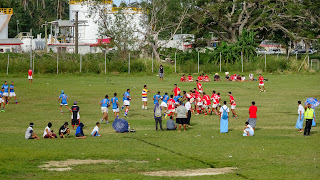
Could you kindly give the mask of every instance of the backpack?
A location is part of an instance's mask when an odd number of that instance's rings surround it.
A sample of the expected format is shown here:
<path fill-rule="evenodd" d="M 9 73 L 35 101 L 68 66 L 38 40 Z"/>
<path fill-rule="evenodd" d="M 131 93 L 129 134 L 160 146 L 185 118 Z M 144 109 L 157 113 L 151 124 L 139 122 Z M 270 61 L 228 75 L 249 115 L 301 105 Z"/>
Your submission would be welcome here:
<path fill-rule="evenodd" d="M 223 109 L 222 118 L 223 119 L 227 119 L 228 117 L 228 115 L 226 109 L 222 108 Z"/>
<path fill-rule="evenodd" d="M 160 106 L 157 106 L 155 110 L 155 117 L 162 117 L 162 112 Z"/>

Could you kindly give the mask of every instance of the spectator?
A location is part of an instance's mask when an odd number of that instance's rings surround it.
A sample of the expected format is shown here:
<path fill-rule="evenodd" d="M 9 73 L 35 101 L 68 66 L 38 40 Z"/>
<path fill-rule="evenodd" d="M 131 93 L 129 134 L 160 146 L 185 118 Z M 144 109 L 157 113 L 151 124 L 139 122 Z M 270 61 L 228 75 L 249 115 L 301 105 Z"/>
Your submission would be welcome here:
<path fill-rule="evenodd" d="M 101 137 L 101 134 L 99 132 L 100 123 L 98 122 L 97 121 L 96 125 L 93 130 L 91 134 L 91 137 Z"/>
<path fill-rule="evenodd" d="M 71 124 L 74 130 L 74 126 L 76 125 L 78 126 L 80 122 L 80 113 L 79 115 L 80 109 L 78 105 L 77 107 L 77 101 L 74 101 L 74 104 L 71 108 L 72 115 L 71 116 Z"/>
<path fill-rule="evenodd" d="M 211 81 L 209 76 L 206 74 L 204 77 L 203 81 L 206 82 L 207 82 Z"/>
<path fill-rule="evenodd" d="M 45 128 L 43 136 L 45 138 L 51 138 L 49 139 L 53 138 L 51 139 L 57 138 L 56 134 L 53 134 L 53 129 L 51 132 L 50 128 L 52 127 L 52 123 L 50 122 L 49 122 L 47 127 Z"/>
<path fill-rule="evenodd" d="M 241 77 L 240 74 L 236 75 L 237 79 L 236 77 L 236 81 L 241 81 Z"/>
<path fill-rule="evenodd" d="M 304 116 L 305 111 L 302 105 L 301 106 L 301 101 L 298 101 L 298 115 L 299 115 L 297 119 L 297 121 L 295 126 L 298 130 L 299 128 L 299 132 L 303 132 L 303 128 Z"/>
<path fill-rule="evenodd" d="M 245 77 L 246 76 L 242 75 L 241 80 L 241 82 L 244 82 L 245 81 Z"/>
<path fill-rule="evenodd" d="M 191 127 L 190 122 L 191 118 L 191 114 L 192 108 L 190 101 L 190 98 L 187 98 L 187 103 L 186 101 L 185 107 L 187 110 L 188 111 L 187 120 L 188 127 Z"/>
<path fill-rule="evenodd" d="M 159 73 L 160 81 L 163 81 L 164 69 L 162 65 L 160 65 L 159 69 Z"/>
<path fill-rule="evenodd" d="M 229 113 L 229 109 L 226 105 L 226 101 L 224 101 L 224 105 L 220 108 L 220 133 L 227 133 L 228 131 L 228 121 Z"/>
<path fill-rule="evenodd" d="M 154 109 L 154 117 L 156 125 L 156 132 L 158 129 L 158 124 L 159 122 L 160 128 L 163 132 L 162 123 L 162 109 L 159 105 L 159 102 L 156 102 Z"/>
<path fill-rule="evenodd" d="M 249 109 L 249 117 L 248 122 L 249 124 L 253 129 L 254 130 L 256 126 L 257 114 L 256 116 L 257 108 L 255 105 L 255 103 L 256 102 L 252 101 L 252 104 Z"/>
<path fill-rule="evenodd" d="M 314 118 L 314 111 L 311 107 L 311 104 L 309 104 L 305 106 L 305 111 L 304 116 L 306 120 L 306 124 L 304 132 L 304 136 L 309 136 L 310 134 L 311 127 L 313 118 Z"/>
<path fill-rule="evenodd" d="M 243 133 L 244 131 L 243 136 L 253 136 L 254 134 L 254 130 L 249 124 L 249 122 L 245 122 L 246 127 L 243 129 Z"/>
<path fill-rule="evenodd" d="M 176 123 L 180 124 L 179 125 L 179 130 L 177 131 L 181 132 L 181 127 L 183 124 L 184 131 L 186 131 L 186 127 L 187 121 L 188 112 L 185 106 L 182 105 L 182 102 L 179 102 L 179 104 L 177 108 L 176 109 Z"/>
<path fill-rule="evenodd" d="M 231 79 L 230 80 L 229 72 L 226 72 L 225 75 L 226 75 L 225 78 L 226 81 L 230 81 Z"/>
<path fill-rule="evenodd" d="M 221 81 L 220 77 L 218 73 L 215 73 L 214 80 L 215 81 Z M 229 75 L 228 78 L 229 80 Z M 227 79 L 227 76 L 226 77 Z"/>
<path fill-rule="evenodd" d="M 189 82 L 193 82 L 193 78 L 190 73 L 187 78 L 188 83 Z"/>
<path fill-rule="evenodd" d="M 183 74 L 183 75 L 180 79 L 181 82 L 186 82 L 187 80 L 185 76 L 185 74 Z"/>
<path fill-rule="evenodd" d="M 26 131 L 25 135 L 25 139 L 41 139 L 34 133 L 33 128 L 34 124 L 32 123 L 30 123 L 29 126 Z"/>
<path fill-rule="evenodd" d="M 251 72 L 249 75 L 249 81 L 254 81 L 254 76 Z"/>
<path fill-rule="evenodd" d="M 171 117 L 170 115 L 170 119 L 166 122 L 167 130 L 176 130 L 177 126 L 174 122 L 173 119 L 172 115 Z"/>
<path fill-rule="evenodd" d="M 65 122 L 64 125 L 61 126 L 59 130 L 59 135 L 61 138 L 65 138 L 65 134 L 67 134 L 67 138 L 68 136 L 69 138 L 70 130 L 67 126 L 68 126 L 68 122 Z"/>
<path fill-rule="evenodd" d="M 77 139 L 85 139 L 86 137 L 83 132 L 83 130 L 84 124 L 82 123 L 80 123 L 77 128 L 76 131 L 75 135 Z"/>

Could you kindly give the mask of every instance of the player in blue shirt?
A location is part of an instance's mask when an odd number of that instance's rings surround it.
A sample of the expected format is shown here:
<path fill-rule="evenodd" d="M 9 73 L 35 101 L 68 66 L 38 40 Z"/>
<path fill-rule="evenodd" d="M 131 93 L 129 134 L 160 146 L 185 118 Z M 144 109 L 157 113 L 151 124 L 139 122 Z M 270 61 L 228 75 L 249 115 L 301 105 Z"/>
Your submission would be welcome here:
<path fill-rule="evenodd" d="M 107 124 L 109 123 L 108 120 L 108 108 L 110 105 L 110 100 L 108 99 L 108 95 L 105 95 L 105 98 L 101 100 L 99 104 L 100 104 L 101 108 L 101 113 L 103 113 L 103 117 L 102 117 L 101 121 L 102 123 L 104 118 L 105 119 Z"/>
<path fill-rule="evenodd" d="M 15 103 L 18 104 L 18 103 L 16 99 L 16 95 L 14 91 L 14 83 L 13 80 L 10 86 L 10 91 L 9 98 L 7 104 L 9 104 L 9 100 L 13 97 L 14 97 Z"/>
<path fill-rule="evenodd" d="M 4 109 L 5 104 L 3 98 L 4 88 L 1 88 L 0 95 L 0 107 L 1 109 L 1 104 L 3 104 L 2 110 L 0 111 L 5 112 Z"/>
<path fill-rule="evenodd" d="M 64 94 L 64 89 L 63 91 L 62 89 L 61 94 L 59 97 L 58 102 L 61 100 L 60 106 L 61 114 L 63 114 L 62 107 L 63 105 L 67 107 L 66 108 L 70 111 L 72 110 L 68 107 L 68 98 L 66 94 Z"/>
<path fill-rule="evenodd" d="M 173 98 L 177 105 L 178 104 L 179 104 L 180 101 L 178 100 L 183 97 L 179 95 L 181 94 L 176 95 L 178 96 L 174 96 L 174 98 Z"/>
<path fill-rule="evenodd" d="M 154 106 L 158 101 L 159 103 L 159 100 L 163 97 L 160 95 L 160 91 L 157 91 L 159 92 L 155 95 L 154 96 L 153 98 L 154 102 Z"/>
<path fill-rule="evenodd" d="M 114 97 L 112 99 L 111 97 L 112 108 L 114 113 L 114 117 L 117 119 L 119 116 L 119 105 L 117 95 L 117 93 L 114 93 Z"/>
<path fill-rule="evenodd" d="M 167 107 L 167 101 L 170 99 L 167 92 L 166 92 L 164 96 L 162 97 L 162 101 L 160 106 L 161 106 L 164 111 L 164 117 L 166 118 L 167 117 L 166 114 L 167 109 L 168 105 Z"/>
<path fill-rule="evenodd" d="M 124 115 L 127 119 L 127 117 L 130 107 L 130 103 L 131 99 L 130 94 L 130 89 L 127 89 L 127 92 L 124 93 L 124 105 L 126 108 L 124 114 Z"/>
<path fill-rule="evenodd" d="M 3 104 L 7 104 L 8 103 L 9 89 L 9 84 L 8 86 L 7 82 L 6 80 L 2 86 L 3 89 L 4 87 L 3 98 L 3 99 L 5 103 Z"/>
<path fill-rule="evenodd" d="M 125 96 L 126 92 L 125 94 L 124 92 L 122 100 L 123 104 L 121 108 L 121 112 L 124 108 L 125 106 L 124 103 L 125 98 L 126 100 Z"/>

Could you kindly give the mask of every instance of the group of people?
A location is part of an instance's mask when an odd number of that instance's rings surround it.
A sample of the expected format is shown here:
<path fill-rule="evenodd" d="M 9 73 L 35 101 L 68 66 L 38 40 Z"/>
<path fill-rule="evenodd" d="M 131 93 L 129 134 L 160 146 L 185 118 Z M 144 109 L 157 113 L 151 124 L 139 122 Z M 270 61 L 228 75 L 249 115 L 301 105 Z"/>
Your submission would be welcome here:
<path fill-rule="evenodd" d="M 311 128 L 312 126 L 316 126 L 316 118 L 314 109 L 311 108 L 311 104 L 308 104 L 303 107 L 301 104 L 301 101 L 298 101 L 298 115 L 299 115 L 295 126 L 298 130 L 299 128 L 299 132 L 304 132 L 305 137 L 310 135 Z M 305 127 L 303 131 L 303 124 L 305 119 L 306 120 Z"/>
<path fill-rule="evenodd" d="M 209 78 L 208 74 L 205 74 L 203 73 L 199 75 L 197 79 L 198 81 L 203 82 L 207 82 L 211 81 L 210 76 Z M 193 82 L 194 80 L 192 76 L 191 75 L 190 73 L 186 78 L 185 74 L 184 73 L 180 79 L 180 82 Z"/>
<path fill-rule="evenodd" d="M 3 83 L 0 93 L 0 109 L 2 105 L 2 107 L 1 112 L 5 112 L 5 106 L 10 103 L 9 102 L 11 98 L 14 98 L 15 102 L 15 104 L 18 104 L 17 99 L 15 92 L 14 82 L 12 80 L 11 85 L 8 85 L 7 81 L 4 81 L 4 85 Z"/>

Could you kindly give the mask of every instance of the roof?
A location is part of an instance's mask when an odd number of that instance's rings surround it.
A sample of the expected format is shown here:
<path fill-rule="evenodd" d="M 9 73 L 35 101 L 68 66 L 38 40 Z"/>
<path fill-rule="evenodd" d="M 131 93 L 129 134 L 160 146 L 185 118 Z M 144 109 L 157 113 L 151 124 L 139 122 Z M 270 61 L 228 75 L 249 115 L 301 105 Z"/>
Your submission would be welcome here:
<path fill-rule="evenodd" d="M 21 39 L 14 38 L 10 38 L 6 39 L 0 39 L 0 45 L 20 45 L 24 43 L 20 40 Z"/>
<path fill-rule="evenodd" d="M 75 25 L 70 21 L 68 20 L 58 20 L 58 26 L 61 27 L 71 27 Z"/>

